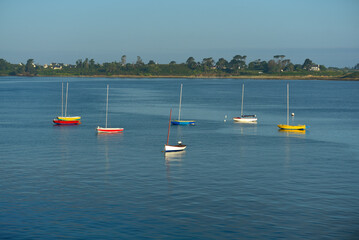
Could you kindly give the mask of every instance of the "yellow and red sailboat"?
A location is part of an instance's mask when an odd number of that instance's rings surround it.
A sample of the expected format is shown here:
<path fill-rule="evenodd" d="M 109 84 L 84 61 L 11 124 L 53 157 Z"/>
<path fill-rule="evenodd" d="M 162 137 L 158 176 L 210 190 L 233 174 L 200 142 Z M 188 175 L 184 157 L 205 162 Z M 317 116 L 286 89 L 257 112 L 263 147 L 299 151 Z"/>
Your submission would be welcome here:
<path fill-rule="evenodd" d="M 66 97 L 65 110 L 65 114 L 64 116 L 63 99 L 63 82 L 62 84 L 62 104 L 61 109 L 62 111 L 61 116 L 56 117 L 58 118 L 53 119 L 53 123 L 57 125 L 77 125 L 81 124 L 81 117 L 79 116 L 67 116 L 67 108 L 68 90 L 68 84 L 67 82 L 66 91 Z"/>

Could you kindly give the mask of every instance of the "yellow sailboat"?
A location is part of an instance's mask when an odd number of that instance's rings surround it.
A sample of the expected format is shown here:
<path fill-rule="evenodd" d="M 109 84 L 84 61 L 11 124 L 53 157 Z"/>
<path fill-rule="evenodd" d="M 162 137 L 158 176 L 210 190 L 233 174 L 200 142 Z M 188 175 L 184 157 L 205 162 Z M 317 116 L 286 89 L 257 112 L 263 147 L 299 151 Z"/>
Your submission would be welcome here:
<path fill-rule="evenodd" d="M 59 120 L 66 121 L 72 121 L 79 120 L 82 118 L 80 116 L 68 117 L 64 117 L 61 116 L 57 117 Z"/>
<path fill-rule="evenodd" d="M 293 131 L 305 131 L 306 127 L 306 125 L 289 125 L 289 84 L 287 84 L 287 124 L 280 124 L 276 125 L 282 130 Z"/>

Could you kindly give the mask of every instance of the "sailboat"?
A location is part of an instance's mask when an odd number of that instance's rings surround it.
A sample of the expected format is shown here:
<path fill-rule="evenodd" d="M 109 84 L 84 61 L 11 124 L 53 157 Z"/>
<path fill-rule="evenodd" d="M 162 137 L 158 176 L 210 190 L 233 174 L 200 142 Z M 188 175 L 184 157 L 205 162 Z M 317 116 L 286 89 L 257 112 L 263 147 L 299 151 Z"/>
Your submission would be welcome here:
<path fill-rule="evenodd" d="M 65 110 L 65 114 L 64 116 L 63 99 L 63 82 L 62 85 L 62 101 L 61 112 L 62 110 L 61 116 L 59 116 L 52 121 L 57 125 L 77 125 L 82 123 L 80 121 L 81 117 L 79 116 L 67 116 L 67 109 L 68 91 L 68 83 L 67 81 L 66 92 L 66 97 Z"/>
<path fill-rule="evenodd" d="M 172 108 L 170 111 L 170 115 L 168 129 L 167 142 L 164 146 L 164 151 L 167 152 L 171 152 L 184 151 L 182 150 L 186 149 L 186 145 L 183 145 L 181 141 L 178 141 L 178 145 L 170 145 L 168 144 L 169 142 L 170 128 L 171 124 L 171 120 Z"/>
<path fill-rule="evenodd" d="M 98 126 L 97 128 L 97 132 L 100 133 L 118 133 L 123 131 L 125 129 L 123 128 L 109 128 L 107 127 L 108 119 L 108 101 L 109 89 L 109 85 L 107 85 L 107 96 L 106 100 L 107 98 L 106 105 L 106 122 L 105 127 L 102 127 Z"/>
<path fill-rule="evenodd" d="M 280 129 L 281 130 L 293 130 L 298 131 L 296 130 L 304 131 L 306 129 L 306 125 L 289 125 L 289 84 L 287 84 L 287 123 L 285 124 L 281 124 L 277 125 Z"/>
<path fill-rule="evenodd" d="M 183 84 L 181 84 L 180 96 L 179 109 L 178 119 L 177 120 L 173 120 L 172 123 L 174 125 L 195 125 L 195 121 L 193 120 L 181 120 L 181 108 L 182 96 L 182 92 Z"/>
<path fill-rule="evenodd" d="M 255 123 L 257 122 L 257 118 L 256 115 L 245 115 L 243 114 L 244 104 L 243 105 L 244 99 L 244 84 L 242 84 L 242 95 L 241 112 L 241 116 L 239 117 L 235 117 L 232 119 L 236 122 L 245 123 Z"/>

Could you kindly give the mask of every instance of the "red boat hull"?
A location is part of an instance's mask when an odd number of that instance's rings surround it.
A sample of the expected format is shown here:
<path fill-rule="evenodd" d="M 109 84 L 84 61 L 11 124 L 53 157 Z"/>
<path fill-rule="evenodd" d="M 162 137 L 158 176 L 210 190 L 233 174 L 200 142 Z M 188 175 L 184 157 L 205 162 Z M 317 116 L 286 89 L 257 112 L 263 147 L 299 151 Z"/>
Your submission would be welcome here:
<path fill-rule="evenodd" d="M 53 122 L 57 125 L 78 125 L 82 123 L 78 120 L 70 121 L 66 121 L 54 119 Z"/>

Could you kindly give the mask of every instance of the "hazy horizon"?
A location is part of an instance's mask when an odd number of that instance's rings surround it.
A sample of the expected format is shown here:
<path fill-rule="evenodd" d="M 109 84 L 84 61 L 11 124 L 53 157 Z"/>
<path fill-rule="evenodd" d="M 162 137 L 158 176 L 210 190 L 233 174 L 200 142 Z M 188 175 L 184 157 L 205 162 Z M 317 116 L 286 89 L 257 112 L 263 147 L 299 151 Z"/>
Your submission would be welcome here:
<path fill-rule="evenodd" d="M 359 31 L 357 30 L 359 1 L 351 0 L 286 1 L 278 0 L 269 1 L 261 0 L 225 0 L 220 2 L 212 0 L 188 1 L 190 0 L 174 1 L 157 0 L 149 1 L 142 0 L 126 1 L 105 0 L 100 2 L 92 0 L 65 1 L 57 2 L 40 0 L 36 1 L 0 1 L 0 30 L 3 34 L 0 40 L 0 57 L 12 63 L 24 62 L 31 57 L 37 64 L 44 64 L 53 62 L 74 63 L 79 59 L 92 58 L 98 63 L 120 61 L 122 55 L 126 55 L 128 63 L 135 62 L 138 55 L 146 63 L 150 60 L 160 63 L 168 63 L 173 60 L 179 63 L 184 62 L 191 56 L 201 62 L 203 58 L 212 57 L 217 61 L 220 56 L 228 60 L 238 54 L 247 56 L 247 63 L 257 59 L 270 60 L 275 55 L 284 55 L 295 64 L 302 64 L 307 57 L 314 62 L 329 67 L 352 67 L 359 63 Z"/>

